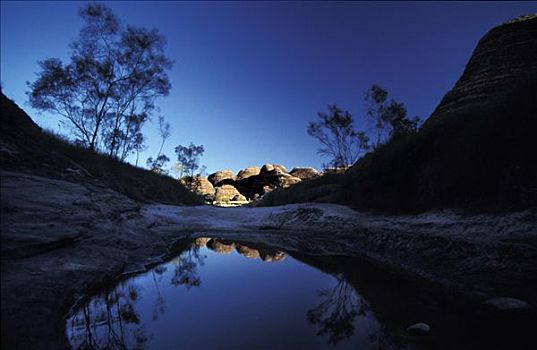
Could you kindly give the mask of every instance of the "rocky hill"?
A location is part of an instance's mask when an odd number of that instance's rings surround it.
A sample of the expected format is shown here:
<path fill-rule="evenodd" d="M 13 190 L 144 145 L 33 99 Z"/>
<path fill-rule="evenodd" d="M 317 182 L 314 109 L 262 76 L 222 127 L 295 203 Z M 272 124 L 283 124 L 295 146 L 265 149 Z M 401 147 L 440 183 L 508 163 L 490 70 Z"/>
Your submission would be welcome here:
<path fill-rule="evenodd" d="M 313 180 L 306 186 L 296 186 L 287 190 L 274 191 L 264 198 L 260 205 L 276 205 L 291 202 L 328 201 L 348 204 L 360 209 L 389 213 L 406 212 L 417 212 L 443 208 L 463 208 L 480 211 L 498 211 L 523 209 L 537 206 L 537 140 L 535 133 L 537 126 L 537 15 L 528 15 L 509 22 L 492 29 L 480 40 L 462 75 L 452 90 L 448 92 L 419 132 L 400 136 L 391 140 L 377 150 L 358 161 L 345 175 L 338 178 Z"/>
<path fill-rule="evenodd" d="M 507 95 L 511 93 L 516 86 L 522 85 L 528 80 L 535 77 L 537 70 L 537 24 L 537 14 L 532 14 L 515 19 L 492 29 L 480 40 L 467 65 L 462 75 L 452 90 L 447 93 L 425 124 L 426 128 L 449 114 L 471 107 L 499 102 Z"/>

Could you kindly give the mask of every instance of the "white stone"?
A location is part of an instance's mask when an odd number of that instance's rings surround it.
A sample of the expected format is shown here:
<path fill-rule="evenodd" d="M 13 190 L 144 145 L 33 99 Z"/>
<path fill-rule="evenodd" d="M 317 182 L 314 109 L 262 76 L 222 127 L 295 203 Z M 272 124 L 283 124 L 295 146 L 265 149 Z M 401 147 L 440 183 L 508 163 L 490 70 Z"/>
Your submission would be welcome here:
<path fill-rule="evenodd" d="M 410 326 L 406 329 L 406 332 L 412 335 L 425 335 L 429 333 L 431 328 L 428 324 L 424 323 L 420 322 L 422 323 L 417 323 Z"/>
<path fill-rule="evenodd" d="M 515 310 L 531 310 L 531 305 L 524 301 L 517 299 L 509 297 L 495 297 L 497 298 L 492 298 L 485 301 L 484 304 L 491 306 L 497 309 L 502 311 Z"/>

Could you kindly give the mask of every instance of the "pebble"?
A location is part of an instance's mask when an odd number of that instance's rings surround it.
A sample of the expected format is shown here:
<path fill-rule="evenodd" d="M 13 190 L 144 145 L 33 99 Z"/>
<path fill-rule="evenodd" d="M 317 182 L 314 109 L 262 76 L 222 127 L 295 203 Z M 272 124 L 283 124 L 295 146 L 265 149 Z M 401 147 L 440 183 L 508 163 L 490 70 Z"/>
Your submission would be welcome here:
<path fill-rule="evenodd" d="M 418 335 L 422 336 L 423 335 L 427 335 L 430 331 L 431 327 L 427 324 L 422 322 L 418 323 L 417 323 L 410 326 L 406 329 L 406 332 L 412 335 Z"/>
<path fill-rule="evenodd" d="M 522 311 L 531 310 L 531 305 L 526 302 L 522 300 L 509 297 L 498 297 L 492 298 L 487 300 L 482 303 L 493 307 L 500 311 Z"/>

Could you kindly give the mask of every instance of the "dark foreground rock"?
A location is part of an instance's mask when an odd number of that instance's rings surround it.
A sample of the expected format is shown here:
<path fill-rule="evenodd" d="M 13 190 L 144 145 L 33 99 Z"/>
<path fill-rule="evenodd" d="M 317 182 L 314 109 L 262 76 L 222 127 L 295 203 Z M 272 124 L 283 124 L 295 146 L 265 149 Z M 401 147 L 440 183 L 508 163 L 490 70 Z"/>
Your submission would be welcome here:
<path fill-rule="evenodd" d="M 64 317 L 75 301 L 90 291 L 111 281 L 124 272 L 139 270 L 152 262 L 161 260 L 173 247 L 173 242 L 185 234 L 151 230 L 154 223 L 143 218 L 139 213 L 140 205 L 115 191 L 87 183 L 83 184 L 25 174 L 2 171 L 1 176 L 2 209 L 1 217 L 1 337 L 2 349 L 56 349 L 68 347 L 64 333 Z"/>

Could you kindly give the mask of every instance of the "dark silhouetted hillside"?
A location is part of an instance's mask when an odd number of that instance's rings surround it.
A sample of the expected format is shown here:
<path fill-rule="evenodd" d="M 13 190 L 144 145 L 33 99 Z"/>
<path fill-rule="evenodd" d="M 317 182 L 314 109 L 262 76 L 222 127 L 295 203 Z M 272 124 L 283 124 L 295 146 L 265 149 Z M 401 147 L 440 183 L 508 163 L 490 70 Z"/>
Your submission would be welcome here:
<path fill-rule="evenodd" d="M 517 210 L 537 206 L 537 42 L 537 15 L 530 15 L 501 25 L 488 32 L 478 44 L 462 76 L 451 91 L 447 94 L 419 132 L 397 137 L 357 162 L 331 189 L 331 194 L 317 197 L 311 194 L 325 186 L 323 178 L 312 180 L 305 186 L 275 191 L 264 198 L 260 205 L 277 205 L 291 202 L 322 201 L 345 203 L 359 209 L 390 213 L 415 212 L 444 208 L 463 208 L 480 211 Z"/>
<path fill-rule="evenodd" d="M 1 127 L 0 150 L 2 170 L 29 173 L 42 176 L 62 179 L 75 182 L 91 182 L 92 185 L 110 188 L 135 200 L 143 202 L 157 202 L 173 204 L 185 204 L 190 205 L 201 204 L 201 200 L 189 191 L 178 181 L 170 177 L 132 166 L 109 157 L 72 144 L 48 132 L 41 130 L 24 111 L 2 93 L 1 98 Z"/>

